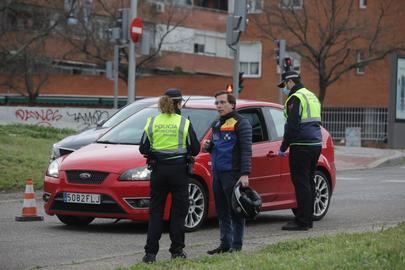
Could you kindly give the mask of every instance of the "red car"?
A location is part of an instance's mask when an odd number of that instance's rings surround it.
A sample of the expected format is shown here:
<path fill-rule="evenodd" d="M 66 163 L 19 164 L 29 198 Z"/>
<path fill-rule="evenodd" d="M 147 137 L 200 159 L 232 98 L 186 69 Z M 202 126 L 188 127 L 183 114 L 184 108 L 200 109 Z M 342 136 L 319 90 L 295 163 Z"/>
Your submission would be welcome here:
<path fill-rule="evenodd" d="M 45 212 L 50 215 L 56 215 L 66 225 L 87 225 L 96 218 L 130 219 L 140 221 L 148 221 L 149 191 L 149 180 L 150 172 L 147 167 L 145 158 L 137 151 L 147 117 L 158 114 L 158 109 L 156 105 L 146 108 L 133 115 L 106 133 L 96 142 L 55 160 L 49 166 L 45 177 L 44 190 Z M 285 119 L 283 115 L 282 106 L 267 102 L 238 100 L 237 111 L 251 121 L 253 142 L 252 171 L 250 177 L 250 185 L 262 196 L 262 211 L 285 209 L 292 209 L 296 208 L 295 192 L 290 178 L 288 158 L 277 156 L 284 130 Z M 189 183 L 190 209 L 185 221 L 186 229 L 192 231 L 200 227 L 207 218 L 216 216 L 212 188 L 210 154 L 201 152 L 196 158 L 194 170 Z M 323 140 L 323 147 L 314 180 L 316 184 L 316 198 L 314 206 L 314 220 L 320 220 L 327 213 L 335 183 L 334 148 L 331 136 L 322 128 Z M 191 98 L 185 104 L 181 114 L 190 119 L 200 141 L 209 137 L 211 132 L 210 127 L 213 121 L 218 117 L 213 98 L 195 99 Z M 168 220 L 170 209 L 170 197 L 163 216 Z"/>

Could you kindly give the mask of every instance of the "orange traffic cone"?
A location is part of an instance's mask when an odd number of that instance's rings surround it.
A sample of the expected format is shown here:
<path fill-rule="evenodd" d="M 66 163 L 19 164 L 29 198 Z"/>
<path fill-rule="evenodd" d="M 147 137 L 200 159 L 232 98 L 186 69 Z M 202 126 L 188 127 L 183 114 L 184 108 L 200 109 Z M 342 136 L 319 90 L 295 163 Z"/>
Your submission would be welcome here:
<path fill-rule="evenodd" d="M 38 216 L 37 213 L 36 203 L 35 196 L 32 179 L 27 179 L 25 191 L 24 196 L 23 207 L 22 212 L 22 216 L 16 216 L 15 219 L 17 221 L 41 221 L 43 220 L 43 216 Z"/>

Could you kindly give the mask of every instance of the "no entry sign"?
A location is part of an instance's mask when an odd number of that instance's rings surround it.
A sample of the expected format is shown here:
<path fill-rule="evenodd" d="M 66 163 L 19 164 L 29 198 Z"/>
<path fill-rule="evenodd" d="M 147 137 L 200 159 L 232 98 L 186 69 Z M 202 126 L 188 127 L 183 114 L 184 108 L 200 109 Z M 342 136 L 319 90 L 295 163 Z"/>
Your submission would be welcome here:
<path fill-rule="evenodd" d="M 141 19 L 139 18 L 134 18 L 132 22 L 130 28 L 130 32 L 131 38 L 134 43 L 136 43 L 140 40 L 139 39 L 143 32 L 143 24 Z"/>

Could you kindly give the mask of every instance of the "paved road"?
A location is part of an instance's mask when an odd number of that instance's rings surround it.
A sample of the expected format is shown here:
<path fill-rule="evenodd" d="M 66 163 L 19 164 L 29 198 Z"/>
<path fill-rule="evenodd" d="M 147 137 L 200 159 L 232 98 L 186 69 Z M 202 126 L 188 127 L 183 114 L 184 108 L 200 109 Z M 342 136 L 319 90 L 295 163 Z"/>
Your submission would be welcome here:
<path fill-rule="evenodd" d="M 139 261 L 142 257 L 147 228 L 146 224 L 124 221 L 114 224 L 109 220 L 98 220 L 85 228 L 70 228 L 63 225 L 54 217 L 46 216 L 44 222 L 15 222 L 13 218 L 21 212 L 22 202 L 19 194 L 4 195 L 0 196 L 0 269 L 112 269 L 119 266 L 128 266 Z M 289 232 L 281 231 L 280 227 L 287 221 L 293 218 L 291 211 L 278 211 L 262 213 L 257 220 L 248 223 L 245 240 L 244 252 L 249 252 L 268 244 L 292 238 L 297 238 L 342 232 L 350 232 L 370 230 L 377 230 L 383 227 L 391 226 L 405 221 L 405 166 L 339 172 L 337 184 L 329 213 L 322 221 L 316 222 L 312 231 L 308 232 Z M 218 232 L 216 223 L 213 219 L 199 231 L 186 235 L 187 251 L 191 257 L 205 255 L 205 250 L 217 246 Z M 159 260 L 169 258 L 168 248 L 170 243 L 167 233 L 161 239 L 161 251 L 158 256 Z M 38 201 L 39 209 L 42 214 L 42 203 Z"/>

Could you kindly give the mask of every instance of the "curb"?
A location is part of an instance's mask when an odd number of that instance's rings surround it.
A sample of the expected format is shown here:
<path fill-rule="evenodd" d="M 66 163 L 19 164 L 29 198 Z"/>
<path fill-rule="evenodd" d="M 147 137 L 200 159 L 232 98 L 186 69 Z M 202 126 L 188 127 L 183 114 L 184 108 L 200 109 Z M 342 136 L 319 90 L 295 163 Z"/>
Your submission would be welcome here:
<path fill-rule="evenodd" d="M 367 168 L 372 168 L 383 167 L 394 166 L 399 165 L 405 162 L 405 155 L 399 152 L 395 156 L 378 160 L 368 165 Z"/>

